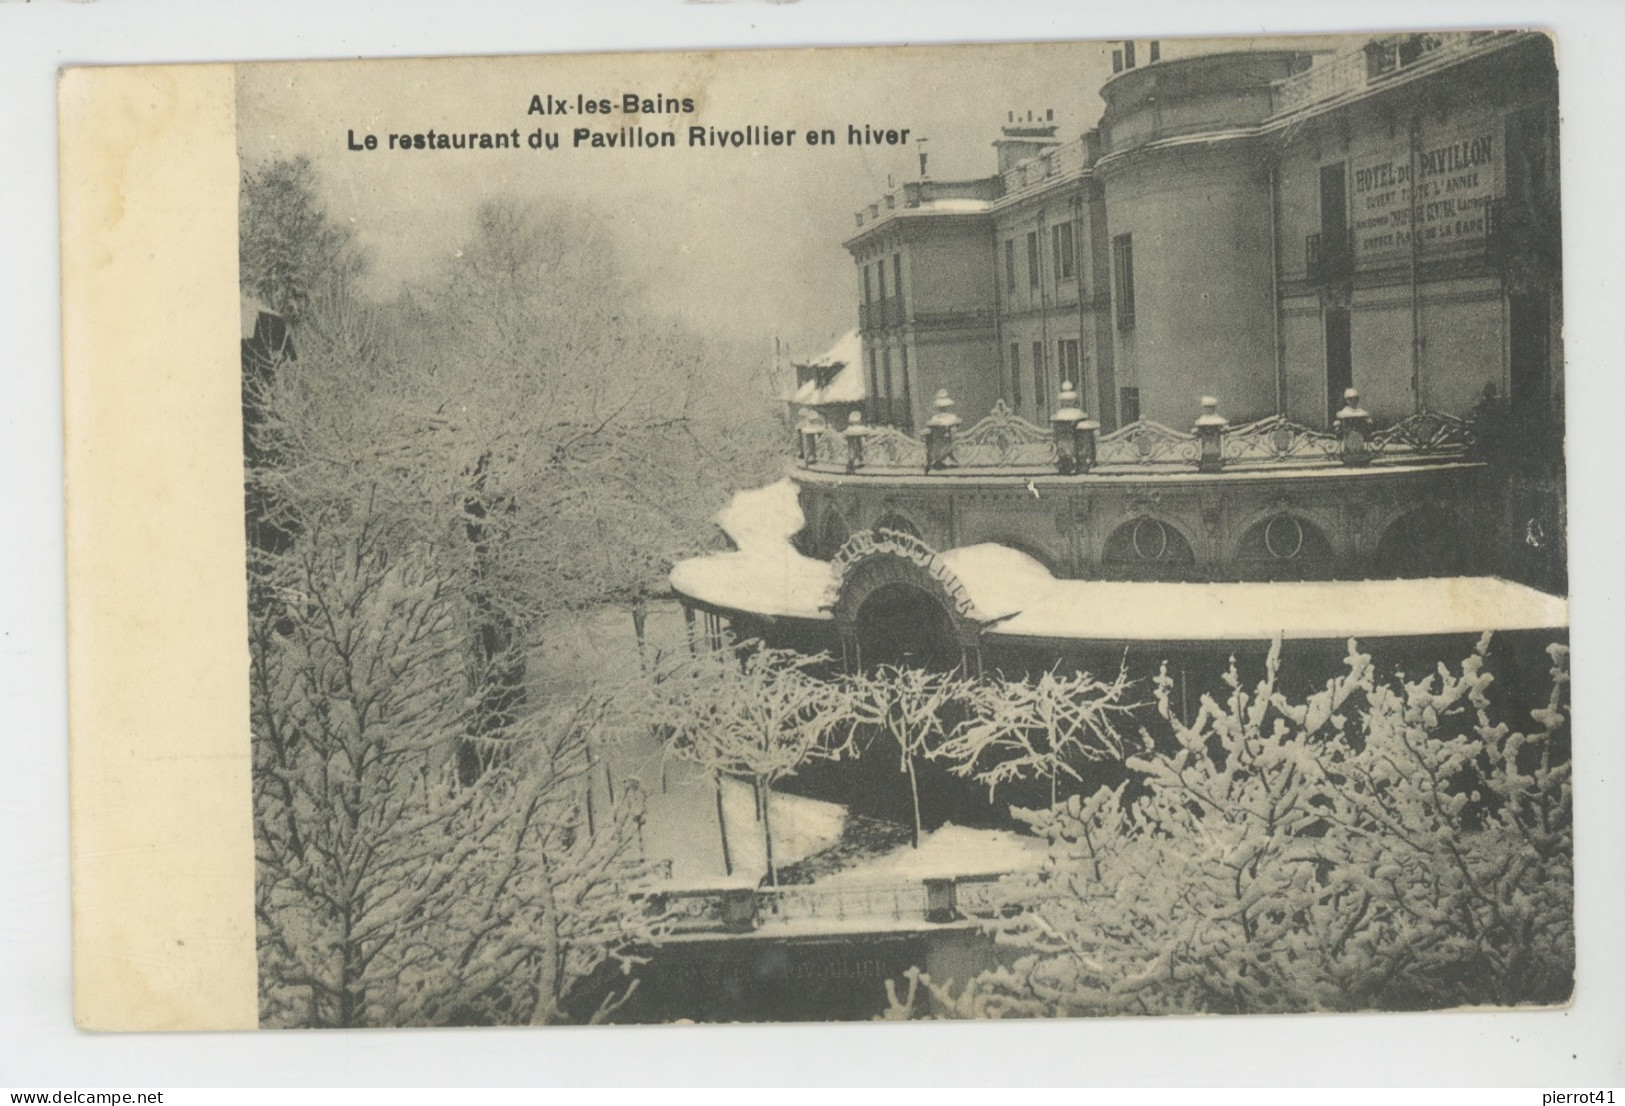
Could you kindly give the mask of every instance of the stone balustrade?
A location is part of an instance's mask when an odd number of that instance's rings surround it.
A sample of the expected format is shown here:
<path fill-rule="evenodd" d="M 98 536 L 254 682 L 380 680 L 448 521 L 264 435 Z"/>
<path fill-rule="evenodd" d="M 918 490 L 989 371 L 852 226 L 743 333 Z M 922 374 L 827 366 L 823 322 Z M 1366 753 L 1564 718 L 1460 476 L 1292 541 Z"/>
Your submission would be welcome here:
<path fill-rule="evenodd" d="M 797 457 L 802 468 L 877 477 L 913 472 L 947 477 L 990 473 L 1079 476 L 1131 476 L 1162 472 L 1216 473 L 1259 468 L 1326 468 L 1463 459 L 1476 444 L 1471 423 L 1455 416 L 1426 410 L 1379 429 L 1361 406 L 1359 392 L 1349 389 L 1332 431 L 1316 430 L 1276 414 L 1239 425 L 1226 420 L 1215 397 L 1205 397 L 1189 431 L 1144 419 L 1102 436 L 1098 422 L 1077 406 L 1077 395 L 1070 382 L 1063 383 L 1058 408 L 1045 429 L 1010 411 L 1001 399 L 983 419 L 965 428 L 946 390 L 939 390 L 922 439 L 890 426 L 868 426 L 854 412 L 850 426 L 837 430 L 810 413 L 798 425 Z"/>

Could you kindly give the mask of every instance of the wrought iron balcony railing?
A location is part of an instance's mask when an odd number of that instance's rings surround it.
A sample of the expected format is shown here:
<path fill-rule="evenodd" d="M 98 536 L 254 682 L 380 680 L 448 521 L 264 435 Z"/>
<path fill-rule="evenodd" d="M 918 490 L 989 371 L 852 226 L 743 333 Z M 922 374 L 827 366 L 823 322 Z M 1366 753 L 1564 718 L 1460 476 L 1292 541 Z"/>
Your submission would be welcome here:
<path fill-rule="evenodd" d="M 1468 31 L 1388 36 L 1372 39 L 1361 47 L 1335 55 L 1275 84 L 1275 114 L 1282 115 L 1359 91 L 1421 66 L 1446 63 L 1481 50 L 1494 40 L 1517 32 Z"/>
<path fill-rule="evenodd" d="M 949 431 L 934 445 L 890 425 L 858 425 L 840 431 L 815 418 L 804 421 L 798 432 L 800 465 L 810 470 L 881 476 L 926 472 L 961 475 L 1086 473 L 1101 476 L 1273 468 L 1332 468 L 1457 460 L 1466 458 L 1477 443 L 1469 421 L 1444 413 L 1421 412 L 1384 427 L 1375 427 L 1352 391 L 1333 431 L 1316 430 L 1276 414 L 1234 427 L 1218 416 L 1213 403 L 1187 432 L 1145 418 L 1095 440 L 1089 419 L 1043 428 L 1011 412 L 1001 399 L 982 420 L 959 432 Z"/>
<path fill-rule="evenodd" d="M 1305 242 L 1306 270 L 1309 282 L 1318 287 L 1323 287 L 1346 283 L 1352 279 L 1354 266 L 1353 234 L 1351 228 L 1338 228 L 1308 235 Z"/>
<path fill-rule="evenodd" d="M 859 304 L 859 322 L 861 330 L 870 331 L 903 325 L 904 321 L 904 301 L 902 297 L 894 296 Z"/>

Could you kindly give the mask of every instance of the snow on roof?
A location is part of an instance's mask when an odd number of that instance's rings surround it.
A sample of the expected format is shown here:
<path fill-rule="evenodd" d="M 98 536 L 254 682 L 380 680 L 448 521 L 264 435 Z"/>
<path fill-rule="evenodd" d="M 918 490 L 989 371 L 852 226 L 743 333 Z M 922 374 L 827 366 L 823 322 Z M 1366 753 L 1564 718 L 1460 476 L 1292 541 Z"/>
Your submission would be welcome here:
<path fill-rule="evenodd" d="M 1000 874 L 1034 869 L 1040 866 L 1046 856 L 1047 844 L 1039 838 L 1006 830 L 978 829 L 946 823 L 938 829 L 923 836 L 918 849 L 905 844 L 892 851 L 824 877 L 820 884 L 856 884 Z"/>
<path fill-rule="evenodd" d="M 861 359 L 861 339 L 858 329 L 853 329 L 844 335 L 828 350 L 817 358 L 800 364 L 809 368 L 829 368 L 859 363 Z"/>
<path fill-rule="evenodd" d="M 689 559 L 675 565 L 668 579 L 676 592 L 715 607 L 780 617 L 828 620 L 832 615 L 821 607 L 832 578 L 830 563 L 807 558 L 790 549 L 783 557 L 769 557 L 740 553 L 724 553 Z"/>
<path fill-rule="evenodd" d="M 867 394 L 861 363 L 856 359 L 846 365 L 836 374 L 827 387 L 821 390 L 814 403 L 819 404 L 860 402 L 866 398 Z"/>
<path fill-rule="evenodd" d="M 1000 544 L 988 543 L 952 549 L 940 555 L 964 586 L 982 620 L 1000 619 L 1017 613 L 1031 604 L 1033 595 L 1058 583 L 1044 566 L 1029 555 Z"/>
<path fill-rule="evenodd" d="M 826 372 L 833 367 L 839 369 L 826 387 L 818 388 L 816 376 L 803 383 L 792 398 L 794 403 L 809 406 L 837 403 L 853 403 L 862 401 L 867 394 L 862 366 L 862 354 L 861 339 L 856 329 L 846 334 L 821 356 L 798 366 Z"/>
<path fill-rule="evenodd" d="M 1329 640 L 1482 632 L 1486 630 L 1560 629 L 1568 625 L 1567 600 L 1496 577 L 1468 577 L 1297 582 L 1195 583 L 1056 579 L 1043 565 L 1023 552 L 989 542 L 948 550 L 940 556 L 965 588 L 988 635 L 1107 641 L 1208 641 L 1290 639 Z M 716 519 L 740 550 L 681 561 L 669 577 L 677 592 L 720 608 L 778 616 L 828 620 L 832 616 L 822 606 L 833 577 L 832 564 L 801 555 L 789 541 L 806 524 L 793 481 L 737 493 Z"/>
<path fill-rule="evenodd" d="M 776 551 L 779 546 L 788 547 L 788 541 L 805 526 L 805 517 L 800 507 L 797 485 L 787 477 L 771 485 L 737 492 L 726 506 L 716 514 L 715 521 L 741 551 L 750 552 L 754 550 Z"/>
<path fill-rule="evenodd" d="M 924 212 L 934 212 L 950 214 L 972 214 L 986 212 L 991 208 L 991 201 L 971 198 L 944 198 L 921 202 L 914 210 Z"/>
<path fill-rule="evenodd" d="M 1047 588 L 1032 591 L 1022 612 L 987 630 L 991 635 L 1124 641 L 1266 640 L 1278 635 L 1288 639 L 1334 640 L 1567 627 L 1567 601 L 1497 577 L 1461 577 L 1391 580 L 1219 583 L 1181 583 L 1057 580 Z"/>
<path fill-rule="evenodd" d="M 716 516 L 716 522 L 737 546 L 739 551 L 686 559 L 673 567 L 669 579 L 675 591 L 715 606 L 777 616 L 828 619 L 830 614 L 820 608 L 833 575 L 831 563 L 802 556 L 789 542 L 806 524 L 793 480 L 785 479 L 766 487 L 738 492 Z"/>

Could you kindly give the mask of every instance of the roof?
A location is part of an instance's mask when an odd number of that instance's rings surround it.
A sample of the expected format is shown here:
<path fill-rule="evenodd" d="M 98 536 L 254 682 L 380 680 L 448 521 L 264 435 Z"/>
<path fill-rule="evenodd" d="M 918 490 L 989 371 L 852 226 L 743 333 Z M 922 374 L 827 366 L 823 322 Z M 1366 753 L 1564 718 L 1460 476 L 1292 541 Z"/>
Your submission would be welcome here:
<path fill-rule="evenodd" d="M 1034 558 L 1005 546 L 989 543 L 947 550 L 940 557 L 965 588 L 988 637 L 1102 641 L 1193 642 L 1362 639 L 1521 630 L 1561 630 L 1568 626 L 1567 600 L 1495 576 L 1293 582 L 1142 582 L 1057 579 Z M 833 575 L 831 563 L 802 556 L 788 541 L 804 523 L 789 480 L 739 496 L 718 516 L 740 551 L 685 560 L 672 569 L 671 582 L 677 592 L 720 609 L 825 621 L 833 617 L 824 607 Z"/>
<path fill-rule="evenodd" d="M 826 387 L 818 388 L 816 378 L 808 380 L 798 388 L 792 399 L 794 403 L 810 406 L 838 403 L 853 403 L 862 401 L 867 395 L 862 367 L 862 347 L 859 332 L 855 329 L 841 337 L 830 349 L 816 359 L 798 364 L 797 368 L 809 368 L 823 372 L 833 368 L 839 369 Z"/>
<path fill-rule="evenodd" d="M 669 577 L 675 591 L 712 606 L 776 616 L 829 620 L 829 613 L 820 609 L 832 577 L 831 564 L 801 555 L 789 541 L 805 524 L 795 484 L 786 478 L 766 487 L 739 492 L 716 516 L 716 521 L 739 550 L 688 559 L 675 565 Z"/>
<path fill-rule="evenodd" d="M 819 369 L 859 363 L 861 359 L 862 350 L 860 334 L 856 328 L 844 334 L 829 350 L 811 361 L 797 363 L 798 367 Z"/>

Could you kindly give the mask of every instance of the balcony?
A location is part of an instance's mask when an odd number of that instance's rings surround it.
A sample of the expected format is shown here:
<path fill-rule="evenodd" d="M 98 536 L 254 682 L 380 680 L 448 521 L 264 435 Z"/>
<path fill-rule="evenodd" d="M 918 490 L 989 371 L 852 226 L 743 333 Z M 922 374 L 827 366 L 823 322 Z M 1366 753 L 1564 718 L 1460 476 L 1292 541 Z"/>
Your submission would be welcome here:
<path fill-rule="evenodd" d="M 1306 270 L 1309 282 L 1314 286 L 1324 288 L 1347 284 L 1352 280 L 1354 265 L 1353 234 L 1351 228 L 1336 228 L 1309 235 L 1305 239 Z"/>
<path fill-rule="evenodd" d="M 904 319 L 904 300 L 896 296 L 859 304 L 859 317 L 860 329 L 867 332 L 903 325 Z"/>
<path fill-rule="evenodd" d="M 1141 420 L 1106 435 L 1088 418 L 1037 426 L 997 403 L 987 417 L 963 427 L 937 417 L 920 437 L 886 424 L 840 430 L 810 421 L 801 428 L 796 482 L 813 538 L 809 556 L 832 558 L 860 524 L 909 531 L 938 551 L 992 541 L 1020 548 L 1063 579 L 1191 581 L 1331 580 L 1469 575 L 1505 554 L 1479 539 L 1491 464 L 1508 461 L 1502 446 L 1490 453 L 1477 437 L 1478 423 L 1437 412 L 1419 412 L 1389 425 L 1375 425 L 1356 395 L 1350 395 L 1333 431 L 1305 427 L 1277 414 L 1231 426 L 1209 398 L 1189 430 Z"/>
<path fill-rule="evenodd" d="M 1334 56 L 1275 84 L 1275 115 L 1283 115 L 1365 90 L 1404 73 L 1449 62 L 1475 53 L 1517 32 L 1471 31 L 1387 36 L 1372 39 L 1363 46 Z"/>
<path fill-rule="evenodd" d="M 907 405 L 900 397 L 874 396 L 865 401 L 865 419 L 871 427 L 899 428 L 904 431 L 912 430 L 912 417 Z"/>

